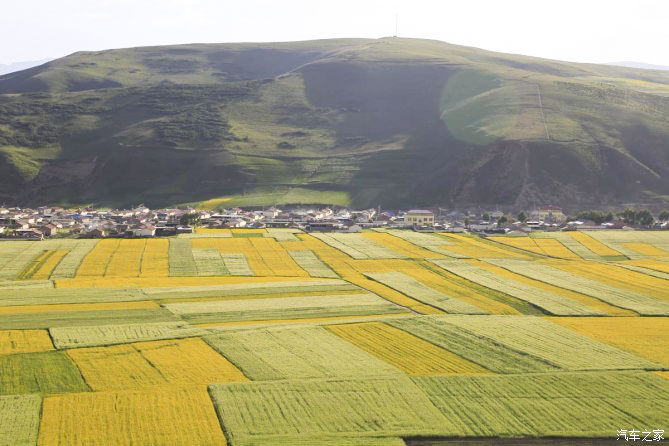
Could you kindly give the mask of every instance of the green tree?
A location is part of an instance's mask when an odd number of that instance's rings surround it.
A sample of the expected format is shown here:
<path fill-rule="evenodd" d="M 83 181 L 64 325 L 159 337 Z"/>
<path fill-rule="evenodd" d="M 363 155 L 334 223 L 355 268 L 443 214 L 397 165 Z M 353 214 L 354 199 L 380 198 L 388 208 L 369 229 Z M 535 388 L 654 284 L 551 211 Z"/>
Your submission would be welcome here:
<path fill-rule="evenodd" d="M 196 225 L 200 220 L 200 215 L 197 213 L 189 213 L 182 215 L 179 220 L 180 225 Z"/>
<path fill-rule="evenodd" d="M 526 222 L 527 220 L 527 216 L 524 212 L 520 212 L 517 216 L 517 219 L 522 222 Z"/>
<path fill-rule="evenodd" d="M 665 211 L 667 210 L 663 211 L 658 215 L 658 219 L 661 221 L 669 221 L 669 211 Z"/>
<path fill-rule="evenodd" d="M 508 222 L 508 220 L 506 216 L 502 216 L 498 219 L 497 223 L 500 224 L 500 225 Z"/>
<path fill-rule="evenodd" d="M 654 223 L 654 218 L 652 214 L 647 210 L 644 210 L 642 211 L 637 212 L 636 219 L 637 223 L 644 226 L 648 226 Z"/>

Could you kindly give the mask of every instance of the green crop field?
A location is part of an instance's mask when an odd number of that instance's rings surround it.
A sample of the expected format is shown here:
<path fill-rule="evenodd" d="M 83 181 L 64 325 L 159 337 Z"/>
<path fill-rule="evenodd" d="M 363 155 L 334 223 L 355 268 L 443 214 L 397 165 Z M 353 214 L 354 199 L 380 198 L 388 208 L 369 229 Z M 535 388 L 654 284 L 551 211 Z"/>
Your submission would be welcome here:
<path fill-rule="evenodd" d="M 669 232 L 613 231 L 553 236 L 534 234 L 534 239 L 479 238 L 468 235 L 418 233 L 400 230 L 315 236 L 294 230 L 243 231 L 199 230 L 192 237 L 0 242 L 0 445 L 233 445 L 400 446 L 459 442 L 545 442 L 615 441 L 618 429 L 661 430 L 669 428 L 669 256 Z"/>

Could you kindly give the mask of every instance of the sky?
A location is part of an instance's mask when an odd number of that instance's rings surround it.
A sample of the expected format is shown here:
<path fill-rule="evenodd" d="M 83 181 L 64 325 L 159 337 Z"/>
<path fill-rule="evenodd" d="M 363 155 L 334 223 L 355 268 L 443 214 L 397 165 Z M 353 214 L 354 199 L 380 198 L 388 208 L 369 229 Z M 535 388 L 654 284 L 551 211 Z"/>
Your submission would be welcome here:
<path fill-rule="evenodd" d="M 398 16 L 398 36 L 433 39 L 497 51 L 579 62 L 601 63 L 619 61 L 634 61 L 669 66 L 669 1 L 663 0 L 383 0 L 36 0 L 4 0 L 0 20 L 0 64 L 60 57 L 76 51 L 182 43 L 287 41 L 343 37 L 378 38 L 395 34 L 395 20 Z"/>

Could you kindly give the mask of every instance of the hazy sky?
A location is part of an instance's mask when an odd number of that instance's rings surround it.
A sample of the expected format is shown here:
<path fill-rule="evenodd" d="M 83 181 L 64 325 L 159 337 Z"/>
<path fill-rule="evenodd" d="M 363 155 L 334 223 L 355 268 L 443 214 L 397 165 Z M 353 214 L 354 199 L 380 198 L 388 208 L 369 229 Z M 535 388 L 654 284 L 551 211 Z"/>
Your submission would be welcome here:
<path fill-rule="evenodd" d="M 199 42 L 279 41 L 340 37 L 379 37 L 393 35 L 395 27 L 395 14 L 399 14 L 399 36 L 428 38 L 493 50 L 581 62 L 605 62 L 629 60 L 669 66 L 669 0 L 413 0 L 409 1 L 393 0 L 120 0 L 2 0 L 0 21 L 0 64 L 62 56 L 76 51 L 151 45 Z"/>

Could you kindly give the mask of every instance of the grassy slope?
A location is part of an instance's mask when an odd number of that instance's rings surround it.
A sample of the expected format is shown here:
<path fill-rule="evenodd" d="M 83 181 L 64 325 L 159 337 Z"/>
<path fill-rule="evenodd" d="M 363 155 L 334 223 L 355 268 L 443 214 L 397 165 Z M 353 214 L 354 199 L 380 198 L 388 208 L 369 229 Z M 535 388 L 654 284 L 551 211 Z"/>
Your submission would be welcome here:
<path fill-rule="evenodd" d="M 0 79 L 0 199 L 27 202 L 80 202 L 122 206 L 139 202 L 156 205 L 204 201 L 205 206 L 283 203 L 314 203 L 399 206 L 424 204 L 481 203 L 525 204 L 535 202 L 590 203 L 653 200 L 669 195 L 669 112 L 669 72 L 562 62 L 491 52 L 426 40 L 388 38 L 375 40 L 347 39 L 269 44 L 203 44 L 82 52 Z"/>

